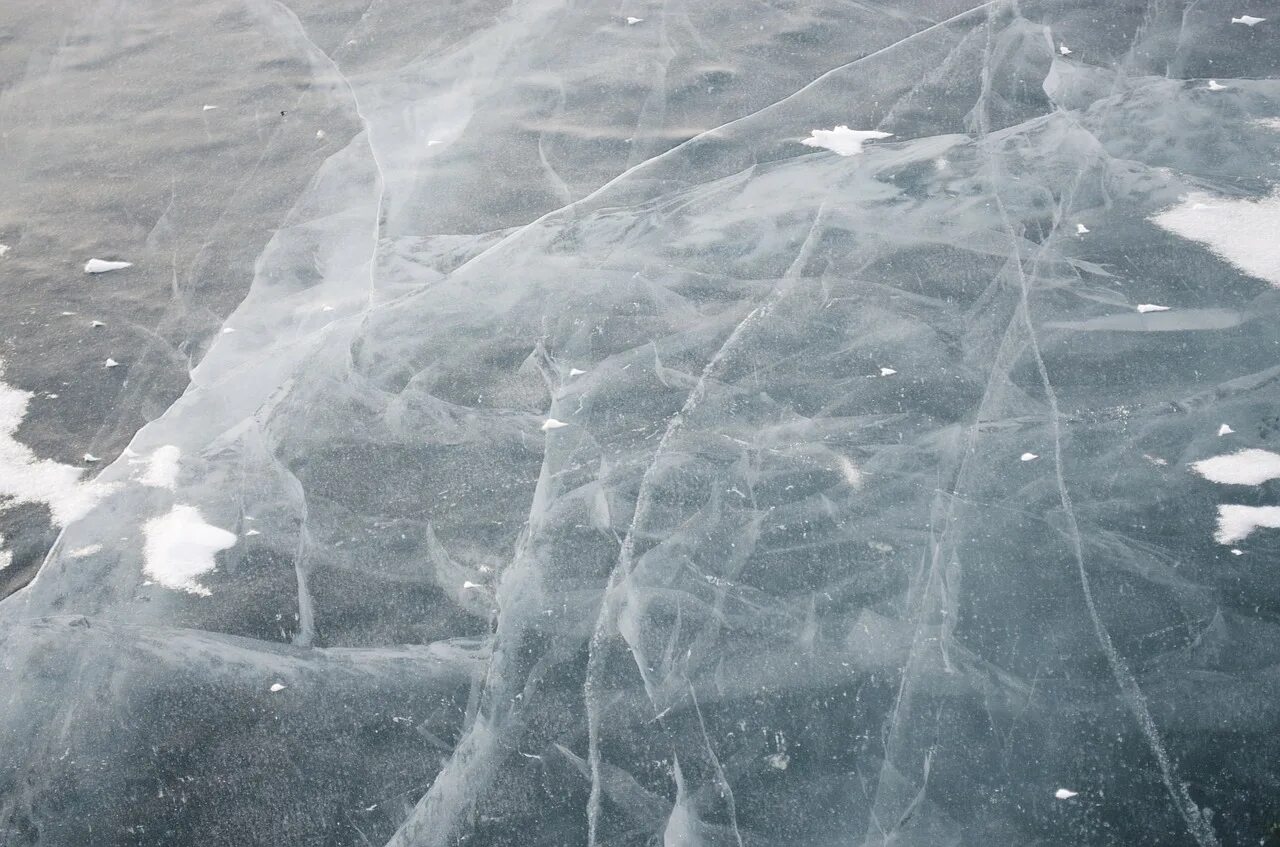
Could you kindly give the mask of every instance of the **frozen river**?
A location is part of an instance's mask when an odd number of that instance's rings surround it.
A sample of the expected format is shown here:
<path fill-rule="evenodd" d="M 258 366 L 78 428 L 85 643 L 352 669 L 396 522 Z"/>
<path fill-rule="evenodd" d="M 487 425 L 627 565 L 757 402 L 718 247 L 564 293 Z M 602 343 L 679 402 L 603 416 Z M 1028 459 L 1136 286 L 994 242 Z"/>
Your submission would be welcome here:
<path fill-rule="evenodd" d="M 901 0 L 615 0 L 609 4 L 532 0 L 5 0 L 0 5 L 0 839 L 2 847 L 1070 847 L 1280 844 L 1280 3 L 1260 0 Z"/>

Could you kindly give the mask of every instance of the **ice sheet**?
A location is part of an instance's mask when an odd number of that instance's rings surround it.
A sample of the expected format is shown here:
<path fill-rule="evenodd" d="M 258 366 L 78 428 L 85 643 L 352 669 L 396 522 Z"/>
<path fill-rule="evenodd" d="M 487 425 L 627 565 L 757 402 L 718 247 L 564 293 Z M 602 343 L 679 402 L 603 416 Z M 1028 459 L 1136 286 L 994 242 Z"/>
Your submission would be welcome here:
<path fill-rule="evenodd" d="M 15 286 L 5 425 L 15 466 L 56 472 L 59 488 L 0 502 L 7 578 L 48 551 L 34 580 L 0 604 L 0 844 L 24 845 L 761 846 L 1256 845 L 1275 821 L 1280 755 L 1280 489 L 1268 463 L 1280 448 L 1280 308 L 1266 235 L 1280 155 L 1280 52 L 1264 4 L 1013 2 L 559 4 L 555 2 L 21 2 L 1 6 L 0 111 L 12 164 L 0 176 L 1 271 Z M 128 257 L 131 268 L 96 279 L 80 272 L 86 255 Z M 101 455 L 92 476 L 68 462 Z"/>

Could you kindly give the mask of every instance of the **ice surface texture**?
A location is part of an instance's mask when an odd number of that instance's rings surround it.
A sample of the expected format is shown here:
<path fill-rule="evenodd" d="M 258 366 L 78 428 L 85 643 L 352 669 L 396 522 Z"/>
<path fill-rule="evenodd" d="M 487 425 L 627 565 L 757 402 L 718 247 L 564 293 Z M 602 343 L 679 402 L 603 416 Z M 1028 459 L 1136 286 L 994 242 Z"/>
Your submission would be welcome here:
<path fill-rule="evenodd" d="M 96 478 L 110 493 L 64 531 L 34 583 L 0 605 L 0 840 L 7 845 L 771 846 L 775 845 L 1255 845 L 1280 814 L 1280 532 L 1263 520 L 1232 550 L 1215 539 L 1220 506 L 1280 507 L 1280 485 L 1266 473 L 1230 486 L 1196 473 L 1191 464 L 1280 442 L 1280 293 L 1212 226 L 1193 232 L 1199 213 L 1155 220 L 1197 193 L 1230 211 L 1234 228 L 1271 212 L 1280 153 L 1280 47 L 1272 22 L 1240 27 L 1232 16 L 1276 17 L 1265 3 L 1105 2 L 596 5 L 374 2 L 228 5 L 214 26 L 248 28 L 294 48 L 310 67 L 307 94 L 351 133 L 317 121 L 335 145 L 257 260 L 249 291 L 190 375 L 189 389 Z M 197 526 L 202 558 L 166 584 L 144 527 L 177 514 Z M 802 144 L 814 131 L 842 127 L 884 136 L 849 157 Z M 220 121 L 237 106 L 199 92 L 190 107 Z M 107 55 L 130 48 L 113 29 L 98 36 Z M 229 75 L 258 73 L 249 53 L 222 69 Z"/>

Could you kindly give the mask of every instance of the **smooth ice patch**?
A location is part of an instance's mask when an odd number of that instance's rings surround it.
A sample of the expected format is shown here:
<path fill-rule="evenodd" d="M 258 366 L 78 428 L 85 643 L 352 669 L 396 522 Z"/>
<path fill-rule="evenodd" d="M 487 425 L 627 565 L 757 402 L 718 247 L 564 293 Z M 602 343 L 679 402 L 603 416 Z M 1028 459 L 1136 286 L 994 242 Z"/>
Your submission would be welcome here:
<path fill-rule="evenodd" d="M 15 435 L 26 414 L 32 393 L 17 389 L 0 382 L 0 497 L 9 498 L 4 507 L 25 503 L 44 503 L 49 507 L 53 523 L 62 526 L 85 516 L 115 485 L 81 480 L 83 469 L 47 459 L 40 459 L 25 445 L 17 441 Z"/>
<path fill-rule="evenodd" d="M 1217 527 L 1214 539 L 1220 544 L 1229 544 L 1244 540 L 1256 530 L 1264 528 L 1280 529 L 1280 506 L 1254 506 L 1230 504 L 1218 506 Z"/>
<path fill-rule="evenodd" d="M 139 478 L 139 482 L 144 485 L 154 487 L 172 489 L 176 487 L 179 471 L 180 449 L 173 445 L 164 445 L 153 451 L 147 460 L 147 467 Z"/>
<path fill-rule="evenodd" d="M 1156 215 L 1152 219 L 1157 225 L 1179 236 L 1205 245 L 1214 253 L 1248 274 L 1280 287 L 1280 239 L 1274 235 L 1280 229 L 1280 190 L 1261 200 L 1247 200 L 1216 197 L 1203 193 L 1192 193 L 1177 205 Z"/>
<path fill-rule="evenodd" d="M 206 523 L 197 508 L 180 504 L 173 506 L 168 514 L 150 520 L 145 524 L 144 573 L 160 586 L 202 596 L 209 596 L 209 589 L 197 582 L 196 578 L 215 569 L 217 552 L 233 547 L 237 540 L 236 534 Z"/>
<path fill-rule="evenodd" d="M 799 142 L 807 146 L 826 149 L 836 153 L 841 156 L 850 156 L 862 154 L 864 142 L 891 137 L 892 133 L 876 131 L 852 130 L 847 126 L 841 125 L 829 130 L 811 130 L 811 137 Z"/>
<path fill-rule="evenodd" d="M 84 272 L 90 274 L 99 274 L 127 268 L 132 266 L 131 262 L 102 260 L 94 258 L 88 261 L 84 267 Z"/>
<path fill-rule="evenodd" d="M 1231 454 L 1223 455 L 1192 463 L 1191 467 L 1198 473 L 1210 481 L 1223 484 L 1246 485 L 1260 485 L 1273 479 L 1280 479 L 1280 454 L 1261 449 L 1251 448 Z"/>

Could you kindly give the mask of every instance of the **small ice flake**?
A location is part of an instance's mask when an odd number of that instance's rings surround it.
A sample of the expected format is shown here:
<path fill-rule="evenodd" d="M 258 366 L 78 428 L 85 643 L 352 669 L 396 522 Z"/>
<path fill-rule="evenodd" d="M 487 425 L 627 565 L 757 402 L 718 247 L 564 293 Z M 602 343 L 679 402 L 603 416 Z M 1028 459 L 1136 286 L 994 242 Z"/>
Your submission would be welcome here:
<path fill-rule="evenodd" d="M 250 529 L 245 532 L 245 536 L 256 536 L 261 534 L 261 532 L 255 529 Z"/>
<path fill-rule="evenodd" d="M 1073 51 L 1064 43 L 1060 43 L 1059 48 L 1059 53 L 1064 56 L 1071 55 Z"/>
<path fill-rule="evenodd" d="M 1229 551 L 1232 555 L 1239 556 L 1244 555 L 1244 551 L 1237 548 L 1233 548 Z"/>
<path fill-rule="evenodd" d="M 1229 425 L 1224 423 L 1218 428 L 1217 434 L 1219 437 L 1234 433 L 1234 431 Z"/>
<path fill-rule="evenodd" d="M 1236 23 L 1243 24 L 1251 28 L 1268 19 L 1247 15 L 1243 15 L 1241 16 L 1231 18 L 1231 23 Z"/>
<path fill-rule="evenodd" d="M 853 130 L 845 125 L 839 125 L 830 130 L 811 130 L 811 137 L 799 142 L 807 146 L 827 149 L 841 156 L 851 156 L 861 154 L 866 141 L 891 137 L 892 133 L 870 130 Z"/>
<path fill-rule="evenodd" d="M 577 368 L 570 368 L 569 374 L 571 377 L 585 374 L 585 371 Z"/>
<path fill-rule="evenodd" d="M 214 110 L 220 108 L 216 105 L 206 104 L 202 106 L 202 111 Z"/>
<path fill-rule="evenodd" d="M 282 684 L 277 682 L 272 684 L 269 689 L 272 692 L 278 692 L 284 689 L 286 686 Z"/>
<path fill-rule="evenodd" d="M 91 328 L 98 328 L 103 327 L 107 324 L 100 320 L 91 320 Z"/>
<path fill-rule="evenodd" d="M 1227 86 L 1223 85 L 1219 83 L 1215 80 L 1210 80 L 1207 85 L 1207 89 L 1211 91 L 1219 91 L 1226 90 Z"/>
<path fill-rule="evenodd" d="M 1077 223 L 1076 228 L 1076 233 L 1079 235 L 1087 234 L 1091 231 L 1082 223 Z"/>
<path fill-rule="evenodd" d="M 221 330 L 222 334 L 227 334 L 234 333 L 235 329 L 231 327 L 225 327 Z"/>
<path fill-rule="evenodd" d="M 885 367 L 880 367 L 879 372 L 880 376 L 884 377 L 891 376 L 897 373 L 896 369 Z"/>
<path fill-rule="evenodd" d="M 8 253 L 11 249 L 9 245 L 4 244 L 0 244 L 0 257 L 2 257 Z"/>
<path fill-rule="evenodd" d="M 321 311 L 324 312 L 330 312 L 334 311 L 334 307 L 326 304 L 322 306 Z"/>
<path fill-rule="evenodd" d="M 1078 792 L 1064 788 L 1060 788 L 1055 791 L 1054 797 L 1058 799 L 1063 800 L 1072 798 L 1078 795 Z"/>
<path fill-rule="evenodd" d="M 104 364 L 104 368 L 112 368 L 117 367 L 121 364 L 112 358 L 107 358 Z"/>
<path fill-rule="evenodd" d="M 92 258 L 84 265 L 84 272 L 88 274 L 99 274 L 127 268 L 132 266 L 132 263 L 123 261 L 114 261 Z"/>
<path fill-rule="evenodd" d="M 1024 452 L 1020 457 L 1020 461 L 1027 462 L 1035 460 L 1039 458 L 1038 454 L 1035 454 L 1031 452 Z"/>
<path fill-rule="evenodd" d="M 626 25 L 631 26 L 643 22 L 644 19 L 636 17 L 629 16 L 625 18 Z"/>
<path fill-rule="evenodd" d="M 1139 304 L 1135 309 L 1140 313 L 1146 314 L 1145 313 L 1169 311 L 1170 307 L 1154 304 Z"/>
<path fill-rule="evenodd" d="M 101 461 L 101 457 L 94 456 L 90 453 L 86 452 L 83 457 L 83 460 L 88 463 L 93 463 Z"/>
<path fill-rule="evenodd" d="M 548 431 L 565 427 L 570 424 L 553 418 L 549 418 L 542 424 L 541 429 L 544 431 Z"/>
<path fill-rule="evenodd" d="M 467 580 L 463 582 L 462 589 L 479 589 L 483 587 L 482 585 Z"/>
<path fill-rule="evenodd" d="M 322 130 L 317 130 L 315 137 L 319 140 L 322 140 L 326 138 L 326 133 Z"/>

